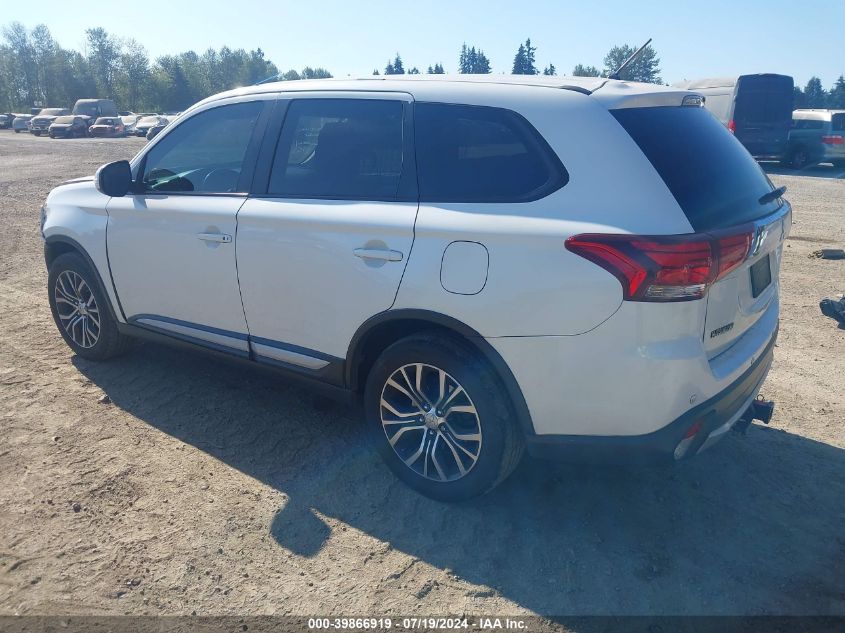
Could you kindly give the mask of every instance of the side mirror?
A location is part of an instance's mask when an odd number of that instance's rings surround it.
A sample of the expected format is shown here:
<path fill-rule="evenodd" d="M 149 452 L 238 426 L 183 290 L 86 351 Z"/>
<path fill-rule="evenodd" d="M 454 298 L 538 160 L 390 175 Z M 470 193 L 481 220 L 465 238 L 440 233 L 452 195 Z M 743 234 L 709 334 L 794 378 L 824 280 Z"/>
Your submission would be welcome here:
<path fill-rule="evenodd" d="M 122 160 L 103 165 L 97 171 L 95 175 L 95 185 L 98 191 L 110 197 L 123 197 L 129 192 L 132 182 L 131 168 L 128 161 Z"/>

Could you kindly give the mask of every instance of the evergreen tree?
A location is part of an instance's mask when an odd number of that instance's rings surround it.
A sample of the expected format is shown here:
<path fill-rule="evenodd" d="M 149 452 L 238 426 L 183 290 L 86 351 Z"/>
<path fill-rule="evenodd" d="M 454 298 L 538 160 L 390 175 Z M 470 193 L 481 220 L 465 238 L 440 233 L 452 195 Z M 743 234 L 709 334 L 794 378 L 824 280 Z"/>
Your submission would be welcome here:
<path fill-rule="evenodd" d="M 465 42 L 462 46 L 459 58 L 459 73 L 464 74 L 486 74 L 491 72 L 491 66 L 489 60 L 481 49 L 477 49 L 474 47 L 468 47 Z M 442 66 L 440 66 L 440 73 L 444 72 Z M 438 66 L 435 66 L 435 73 L 437 73 Z"/>
<path fill-rule="evenodd" d="M 811 77 L 803 91 L 805 96 L 807 108 L 826 108 L 827 95 L 822 86 L 820 79 L 816 76 Z"/>
<path fill-rule="evenodd" d="M 577 64 L 574 68 L 572 72 L 572 76 L 589 77 L 599 77 L 601 73 L 596 67 L 592 66 L 585 66 L 581 64 Z"/>
<path fill-rule="evenodd" d="M 379 69 L 374 69 L 372 75 L 375 76 L 379 76 L 380 74 L 378 70 Z"/>
<path fill-rule="evenodd" d="M 794 86 L 793 93 L 793 109 L 799 109 L 806 108 L 806 98 L 801 88 L 797 86 Z"/>
<path fill-rule="evenodd" d="M 514 59 L 512 70 L 512 74 L 535 75 L 539 73 L 535 64 L 535 57 L 536 47 L 532 47 L 530 37 L 525 42 L 520 44 Z"/>
<path fill-rule="evenodd" d="M 640 54 L 620 75 L 620 79 L 624 80 L 651 83 L 663 83 L 660 75 L 659 60 L 653 47 L 649 45 Z M 619 68 L 637 49 L 629 45 L 613 46 L 605 57 L 604 62 L 605 67 L 604 75 L 608 76 Z"/>
<path fill-rule="evenodd" d="M 392 67 L 393 67 L 393 74 L 405 74 L 403 63 L 401 57 L 397 51 Z"/>
<path fill-rule="evenodd" d="M 426 74 L 434 74 L 434 71 L 432 66 L 430 64 L 427 69 Z"/>
<path fill-rule="evenodd" d="M 420 72 L 418 68 L 417 67 L 413 67 L 409 70 L 408 74 L 420 74 Z"/>
<path fill-rule="evenodd" d="M 392 62 L 388 61 L 384 71 L 384 75 L 391 75 L 396 74 L 394 70 L 394 68 Z"/>
<path fill-rule="evenodd" d="M 556 73 L 556 68 L 553 63 L 550 63 L 543 71 L 543 75 L 550 76 L 554 76 L 558 73 Z"/>
<path fill-rule="evenodd" d="M 830 91 L 828 97 L 828 106 L 832 109 L 845 109 L 845 77 L 841 74 Z"/>

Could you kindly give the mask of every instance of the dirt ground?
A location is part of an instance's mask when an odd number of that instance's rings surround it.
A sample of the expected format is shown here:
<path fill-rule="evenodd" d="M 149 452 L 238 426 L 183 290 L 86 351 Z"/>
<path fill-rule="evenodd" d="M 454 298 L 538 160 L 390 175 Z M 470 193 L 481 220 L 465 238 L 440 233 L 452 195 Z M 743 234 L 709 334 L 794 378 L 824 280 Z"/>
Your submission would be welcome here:
<path fill-rule="evenodd" d="M 116 361 L 98 365 L 74 357 L 57 333 L 49 312 L 37 212 L 48 191 L 63 180 L 90 173 L 105 161 L 130 157 L 143 145 L 143 139 L 61 141 L 0 132 L 0 591 L 0 614 L 532 614 L 845 614 L 845 331 L 819 313 L 819 299 L 845 292 L 845 262 L 811 258 L 819 247 L 845 247 L 845 181 L 824 166 L 802 176 L 773 173 L 775 184 L 788 186 L 796 218 L 784 257 L 781 328 L 775 363 L 763 392 L 778 403 L 771 426 L 754 425 L 744 437 L 732 434 L 718 448 L 670 471 L 589 468 L 526 460 L 507 483 L 483 499 L 461 505 L 441 505 L 410 492 L 365 447 L 354 414 L 280 382 L 275 376 L 149 344 Z"/>

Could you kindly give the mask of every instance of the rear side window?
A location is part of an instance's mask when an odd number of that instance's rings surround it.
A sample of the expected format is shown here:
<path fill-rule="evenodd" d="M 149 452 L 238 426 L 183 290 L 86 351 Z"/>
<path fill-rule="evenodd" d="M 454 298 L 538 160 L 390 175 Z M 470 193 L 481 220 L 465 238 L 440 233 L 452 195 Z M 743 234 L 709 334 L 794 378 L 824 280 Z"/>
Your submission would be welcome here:
<path fill-rule="evenodd" d="M 831 127 L 833 131 L 845 131 L 845 113 L 838 113 L 832 115 L 831 123 Z"/>
<path fill-rule="evenodd" d="M 719 121 L 703 108 L 676 106 L 620 109 L 610 111 L 640 148 L 659 174 L 681 207 L 695 231 L 704 231 L 736 225 L 763 217 L 777 210 L 780 204 L 777 200 L 761 205 L 758 199 L 774 188 L 757 163 L 738 141 Z"/>
<path fill-rule="evenodd" d="M 424 202 L 523 202 L 541 198 L 565 185 L 569 175 L 552 150 L 536 130 L 521 116 L 510 110 L 489 107 L 427 103 L 416 103 L 415 108 L 415 138 L 420 200 Z"/>
<path fill-rule="evenodd" d="M 297 99 L 292 102 L 288 110 L 278 144 L 271 173 L 268 193 L 287 197 L 380 200 L 396 199 L 401 178 L 403 161 L 403 102 L 391 100 L 354 99 Z"/>

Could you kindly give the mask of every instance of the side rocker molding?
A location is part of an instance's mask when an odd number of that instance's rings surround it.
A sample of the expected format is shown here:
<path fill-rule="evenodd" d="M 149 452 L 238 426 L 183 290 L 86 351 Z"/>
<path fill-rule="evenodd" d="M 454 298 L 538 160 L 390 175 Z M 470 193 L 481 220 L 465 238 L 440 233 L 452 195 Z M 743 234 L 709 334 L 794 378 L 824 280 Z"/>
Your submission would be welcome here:
<path fill-rule="evenodd" d="M 396 309 L 382 312 L 373 316 L 360 326 L 351 340 L 346 357 L 345 370 L 345 384 L 353 393 L 361 386 L 359 372 L 362 358 L 367 346 L 367 338 L 380 327 L 393 322 L 412 321 L 418 323 L 429 324 L 433 327 L 449 330 L 459 334 L 475 346 L 496 371 L 511 402 L 520 428 L 526 437 L 535 435 L 530 413 L 521 390 L 512 372 L 502 357 L 484 337 L 465 323 L 441 313 L 418 309 Z"/>

